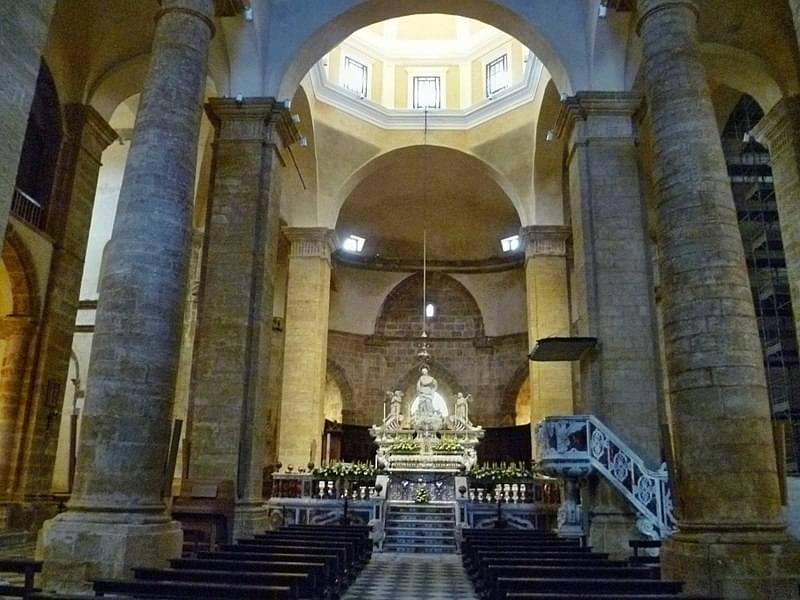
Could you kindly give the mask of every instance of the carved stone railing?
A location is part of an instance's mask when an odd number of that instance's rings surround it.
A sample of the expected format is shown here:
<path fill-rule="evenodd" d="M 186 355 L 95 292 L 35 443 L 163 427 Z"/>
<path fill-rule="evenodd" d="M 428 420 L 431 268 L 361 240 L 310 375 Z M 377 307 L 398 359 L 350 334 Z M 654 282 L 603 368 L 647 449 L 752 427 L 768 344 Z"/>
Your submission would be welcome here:
<path fill-rule="evenodd" d="M 539 470 L 549 475 L 575 480 L 596 473 L 602 476 L 616 488 L 638 512 L 637 526 L 642 533 L 654 539 L 661 539 L 670 535 L 675 529 L 675 520 L 666 464 L 662 464 L 656 471 L 648 468 L 642 459 L 617 436 L 593 415 L 562 417 L 548 417 L 536 425 L 536 443 Z"/>

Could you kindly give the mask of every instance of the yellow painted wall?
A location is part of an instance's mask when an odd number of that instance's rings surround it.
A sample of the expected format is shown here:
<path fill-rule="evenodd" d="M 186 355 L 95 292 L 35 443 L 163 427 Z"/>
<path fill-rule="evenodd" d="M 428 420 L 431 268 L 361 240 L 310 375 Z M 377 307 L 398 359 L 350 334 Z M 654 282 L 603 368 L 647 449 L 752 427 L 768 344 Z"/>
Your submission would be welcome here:
<path fill-rule="evenodd" d="M 409 103 L 408 72 L 406 68 L 398 65 L 395 70 L 395 109 L 405 109 L 409 108 Z"/>

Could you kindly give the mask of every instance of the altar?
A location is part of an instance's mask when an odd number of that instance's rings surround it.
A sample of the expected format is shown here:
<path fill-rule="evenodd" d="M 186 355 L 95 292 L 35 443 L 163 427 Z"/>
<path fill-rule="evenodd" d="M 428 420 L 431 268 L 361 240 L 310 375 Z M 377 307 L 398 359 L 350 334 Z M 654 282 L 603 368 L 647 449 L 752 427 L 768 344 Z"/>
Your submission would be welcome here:
<path fill-rule="evenodd" d="M 455 502 L 457 498 L 457 485 L 465 486 L 467 473 L 477 464 L 477 445 L 484 434 L 483 428 L 472 423 L 469 417 L 469 407 L 472 397 L 459 392 L 448 402 L 438 391 L 438 385 L 427 365 L 422 365 L 416 385 L 416 396 L 405 403 L 403 391 L 398 390 L 387 392 L 386 399 L 389 409 L 384 411 L 383 424 L 372 426 L 370 433 L 378 447 L 376 458 L 377 466 L 386 471 L 387 500 L 404 502 Z"/>

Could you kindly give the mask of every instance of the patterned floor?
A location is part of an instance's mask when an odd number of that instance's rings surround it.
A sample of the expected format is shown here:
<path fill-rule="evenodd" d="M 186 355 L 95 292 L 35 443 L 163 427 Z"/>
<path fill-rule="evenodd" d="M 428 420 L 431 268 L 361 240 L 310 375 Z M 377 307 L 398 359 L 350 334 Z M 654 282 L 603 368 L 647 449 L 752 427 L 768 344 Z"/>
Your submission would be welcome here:
<path fill-rule="evenodd" d="M 374 553 L 369 564 L 347 591 L 341 600 L 473 600 L 477 599 L 472 586 L 464 571 L 461 561 L 461 556 L 456 554 L 426 554 Z"/>

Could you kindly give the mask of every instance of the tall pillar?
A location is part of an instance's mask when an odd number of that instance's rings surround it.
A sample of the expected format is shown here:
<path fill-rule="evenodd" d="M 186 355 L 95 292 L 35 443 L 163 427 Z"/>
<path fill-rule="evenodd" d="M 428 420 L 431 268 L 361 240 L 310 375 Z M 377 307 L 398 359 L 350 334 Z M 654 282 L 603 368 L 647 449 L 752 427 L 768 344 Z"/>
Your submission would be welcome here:
<path fill-rule="evenodd" d="M 785 255 L 787 272 L 794 315 L 796 332 L 800 332 L 800 96 L 793 96 L 783 99 L 769 111 L 751 133 L 757 140 L 768 148 L 772 167 L 776 200 Z M 800 5 L 800 0 L 796 4 Z"/>
<path fill-rule="evenodd" d="M 700 52 L 697 29 L 698 8 L 693 0 L 638 0 L 639 30 L 643 45 L 643 73 L 653 131 L 654 177 L 665 342 L 678 475 L 679 531 L 665 543 L 661 564 L 666 578 L 687 580 L 687 592 L 732 598 L 796 598 L 800 558 L 785 536 L 762 356 L 735 207 Z"/>
<path fill-rule="evenodd" d="M 56 0 L 30 0 L 25 2 L 15 2 L 5 3 L 0 18 L 0 111 L 0 138 L 3 142 L 0 146 L 0 232 L 4 234 L 26 131 L 29 114 L 36 87 L 37 78 L 40 69 L 42 50 L 46 42 L 50 22 Z"/>
<path fill-rule="evenodd" d="M 50 492 L 59 429 L 60 413 L 69 368 L 73 334 L 94 200 L 103 151 L 118 135 L 92 107 L 72 103 L 64 108 L 65 135 L 60 152 L 53 193 L 50 234 L 55 242 L 38 343 L 34 385 L 29 409 L 24 423 L 19 424 L 23 434 L 23 443 L 17 461 L 19 474 L 14 484 L 15 496 L 28 502 L 33 526 L 42 521 L 50 503 L 54 509 Z"/>
<path fill-rule="evenodd" d="M 59 590 L 86 590 L 88 579 L 107 576 L 127 577 L 132 566 L 159 566 L 181 554 L 182 536 L 179 524 L 171 520 L 162 498 L 175 379 L 180 345 L 182 317 L 190 249 L 192 197 L 202 104 L 206 81 L 209 44 L 214 31 L 211 0 L 163 0 L 158 16 L 149 71 L 142 95 L 101 283 L 83 415 L 74 491 L 66 512 L 47 522 L 40 533 L 37 555 L 44 560 L 42 587 Z"/>
<path fill-rule="evenodd" d="M 654 307 L 644 221 L 644 210 L 638 172 L 636 138 L 633 115 L 642 102 L 638 95 L 627 93 L 581 92 L 563 103 L 558 124 L 560 134 L 566 138 L 574 260 L 574 292 L 577 335 L 598 338 L 597 348 L 583 356 L 580 362 L 581 412 L 594 414 L 625 440 L 653 469 L 660 464 L 660 441 Z M 590 538 L 593 545 L 615 555 L 628 555 L 628 540 L 637 535 L 633 510 L 608 482 L 600 480 L 586 489 L 585 499 L 589 510 Z"/>
<path fill-rule="evenodd" d="M 281 401 L 278 458 L 284 466 L 304 467 L 309 462 L 320 463 L 322 434 L 324 422 L 323 407 L 327 367 L 327 346 L 330 298 L 331 254 L 335 248 L 333 231 L 321 228 L 288 228 L 285 233 L 291 245 L 289 263 L 286 305 L 283 384 Z"/>
<path fill-rule="evenodd" d="M 796 35 L 800 44 L 800 0 L 789 0 L 790 7 L 793 17 L 794 26 Z"/>
<path fill-rule="evenodd" d="M 278 238 L 280 192 L 278 171 L 283 163 L 283 149 L 297 139 L 297 132 L 287 110 L 272 98 L 258 98 L 238 102 L 228 99 L 212 99 L 207 109 L 217 128 L 214 181 L 207 220 L 191 390 L 189 479 L 235 481 L 237 491 L 234 535 L 243 536 L 265 529 L 267 516 L 262 496 L 264 442 L 270 359 L 275 270 Z"/>
<path fill-rule="evenodd" d="M 533 347 L 538 339 L 554 336 L 569 337 L 571 328 L 568 286 L 567 247 L 570 234 L 569 228 L 565 226 L 529 226 L 520 231 L 526 247 L 526 276 L 529 347 Z M 532 362 L 530 364 L 530 414 L 532 427 L 547 416 L 573 415 L 572 365 L 568 362 Z"/>

